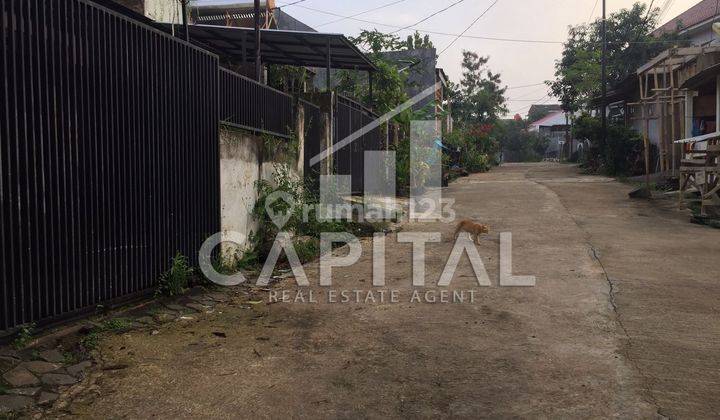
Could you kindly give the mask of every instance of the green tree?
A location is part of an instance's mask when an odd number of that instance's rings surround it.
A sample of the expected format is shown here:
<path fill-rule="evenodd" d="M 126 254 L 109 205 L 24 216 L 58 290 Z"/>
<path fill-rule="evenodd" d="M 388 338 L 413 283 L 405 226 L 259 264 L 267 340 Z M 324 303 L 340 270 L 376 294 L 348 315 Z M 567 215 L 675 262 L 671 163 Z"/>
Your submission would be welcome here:
<path fill-rule="evenodd" d="M 501 87 L 501 79 L 499 74 L 494 73 L 486 68 L 490 57 L 484 57 L 470 51 L 463 51 L 462 71 L 462 79 L 459 86 L 453 86 L 450 93 L 452 104 L 453 116 L 458 125 L 466 125 L 494 123 L 500 115 L 506 112 L 504 93 L 506 89 Z"/>
<path fill-rule="evenodd" d="M 378 69 L 373 76 L 373 107 L 376 112 L 382 114 L 391 110 L 406 100 L 407 96 L 405 89 L 407 74 L 399 71 L 396 65 L 384 59 L 380 53 L 387 51 L 395 51 L 404 49 L 407 45 L 395 35 L 382 33 L 376 30 L 364 30 L 356 37 L 351 37 L 350 40 L 359 47 L 366 50 L 369 57 Z M 366 74 L 355 71 L 344 70 L 337 72 L 338 82 L 337 88 L 340 93 L 354 98 L 365 104 L 370 103 L 369 88 Z"/>
<path fill-rule="evenodd" d="M 646 4 L 636 3 L 629 9 L 623 9 L 610 15 L 606 20 L 607 34 L 607 71 L 608 89 L 613 87 L 635 72 L 637 68 L 664 50 L 683 43 L 683 37 L 675 34 L 665 34 L 659 37 L 651 35 L 658 21 L 659 9 L 648 10 Z M 591 99 L 598 96 L 601 90 L 600 74 L 602 43 L 602 21 L 599 19 L 589 24 L 570 27 L 567 41 L 564 45 L 562 56 L 556 63 L 555 80 L 547 82 L 554 96 L 560 99 L 563 109 L 568 112 L 573 112 L 588 106 Z"/>
<path fill-rule="evenodd" d="M 434 48 L 434 45 L 430 39 L 429 35 L 421 36 L 417 30 L 413 35 L 408 36 L 405 42 L 405 46 L 408 50 L 417 49 L 421 49 Z"/>

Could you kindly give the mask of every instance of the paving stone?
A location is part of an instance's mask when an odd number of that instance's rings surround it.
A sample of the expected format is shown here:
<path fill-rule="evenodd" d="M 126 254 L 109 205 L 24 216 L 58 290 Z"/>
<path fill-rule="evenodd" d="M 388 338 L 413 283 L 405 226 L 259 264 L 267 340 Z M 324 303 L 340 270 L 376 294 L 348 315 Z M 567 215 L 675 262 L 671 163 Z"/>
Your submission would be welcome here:
<path fill-rule="evenodd" d="M 42 388 L 38 387 L 30 387 L 28 388 L 17 388 L 6 390 L 7 394 L 13 395 L 30 396 L 34 396 L 38 394 Z"/>
<path fill-rule="evenodd" d="M 162 323 L 172 322 L 176 317 L 176 316 L 177 315 L 166 312 L 162 312 L 154 315 L 154 320 L 162 324 Z"/>
<path fill-rule="evenodd" d="M 5 413 L 19 410 L 31 405 L 35 401 L 31 397 L 15 395 L 0 395 L 0 413 Z"/>
<path fill-rule="evenodd" d="M 20 366 L 35 374 L 43 374 L 47 373 L 52 372 L 59 369 L 61 365 L 55 363 L 51 363 L 42 361 L 30 361 L 28 362 L 24 362 L 20 364 Z"/>
<path fill-rule="evenodd" d="M 58 396 L 58 394 L 50 392 L 42 392 L 39 397 L 37 401 L 38 405 L 43 405 L 48 404 L 57 400 Z"/>
<path fill-rule="evenodd" d="M 218 302 L 226 302 L 230 300 L 228 296 L 226 294 L 222 293 L 211 293 L 206 296 Z"/>
<path fill-rule="evenodd" d="M 171 303 L 167 303 L 169 304 L 165 304 L 165 308 L 166 307 L 171 310 L 181 312 L 183 312 L 187 310 L 188 309 L 183 306 L 178 304 Z"/>
<path fill-rule="evenodd" d="M 202 313 L 206 312 L 208 308 L 205 306 L 201 304 L 197 303 L 190 303 L 185 306 L 187 307 L 201 313 Z"/>
<path fill-rule="evenodd" d="M 72 376 L 66 374 L 50 373 L 42 376 L 41 380 L 44 384 L 51 385 L 70 385 L 79 381 Z"/>
<path fill-rule="evenodd" d="M 39 357 L 44 360 L 51 363 L 63 363 L 65 359 L 64 355 L 56 349 L 49 350 L 44 350 L 39 353 Z"/>
<path fill-rule="evenodd" d="M 211 307 L 215 306 L 218 303 L 212 300 L 202 300 L 204 301 L 200 301 L 200 304 Z"/>
<path fill-rule="evenodd" d="M 82 374 L 93 365 L 91 361 L 84 361 L 69 367 L 66 369 L 69 374 L 73 376 L 77 377 Z"/>
<path fill-rule="evenodd" d="M 155 320 L 150 316 L 144 316 L 137 319 L 138 322 L 148 325 L 153 325 L 155 324 Z"/>
<path fill-rule="evenodd" d="M 13 358 L 0 356 L 0 373 L 1 373 L 5 372 L 11 369 L 20 362 L 19 361 L 19 360 Z"/>
<path fill-rule="evenodd" d="M 19 359 L 21 358 L 20 354 L 17 350 L 10 347 L 0 347 L 0 356 L 2 357 L 6 357 L 10 358 Z"/>
<path fill-rule="evenodd" d="M 28 386 L 33 385 L 39 383 L 38 379 L 30 372 L 26 369 L 19 366 L 3 374 L 3 378 L 11 387 L 15 388 Z"/>

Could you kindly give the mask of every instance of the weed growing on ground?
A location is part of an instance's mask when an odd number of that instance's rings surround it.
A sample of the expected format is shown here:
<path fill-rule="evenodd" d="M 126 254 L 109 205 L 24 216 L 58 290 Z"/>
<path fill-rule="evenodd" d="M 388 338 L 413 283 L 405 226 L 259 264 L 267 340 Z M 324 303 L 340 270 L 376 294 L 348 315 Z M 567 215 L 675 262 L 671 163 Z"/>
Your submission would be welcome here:
<path fill-rule="evenodd" d="M 80 344 L 86 351 L 94 350 L 98 345 L 103 333 L 120 333 L 129 330 L 132 326 L 131 321 L 125 318 L 114 318 L 105 321 L 94 327 L 83 337 L 80 340 Z M 65 354 L 65 359 L 74 358 L 76 357 L 71 354 Z"/>
<path fill-rule="evenodd" d="M 33 323 L 22 326 L 18 332 L 17 338 L 13 341 L 13 345 L 16 349 L 20 350 L 24 348 L 32 341 L 35 328 L 36 324 Z"/>
<path fill-rule="evenodd" d="M 176 296 L 184 293 L 184 291 L 188 288 L 190 279 L 193 273 L 193 270 L 189 263 L 187 258 L 178 251 L 172 261 L 171 268 L 160 276 L 158 287 L 156 291 L 156 296 L 162 295 L 167 296 Z"/>

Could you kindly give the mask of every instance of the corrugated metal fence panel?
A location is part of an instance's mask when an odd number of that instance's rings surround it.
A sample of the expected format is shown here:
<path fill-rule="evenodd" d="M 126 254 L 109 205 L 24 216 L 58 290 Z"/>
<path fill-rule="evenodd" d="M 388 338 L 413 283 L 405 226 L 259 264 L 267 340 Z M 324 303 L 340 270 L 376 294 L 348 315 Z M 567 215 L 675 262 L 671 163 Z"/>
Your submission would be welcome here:
<path fill-rule="evenodd" d="M 287 138 L 291 136 L 294 125 L 293 120 L 294 101 L 292 96 L 221 67 L 220 72 L 220 120 L 224 123 L 248 130 Z"/>
<path fill-rule="evenodd" d="M 0 331 L 31 321 L 46 321 L 93 308 L 97 304 L 132 296 L 154 287 L 159 274 L 166 269 L 177 250 L 194 260 L 204 238 L 219 230 L 218 88 L 218 62 L 217 57 L 85 0 L 4 0 L 0 2 L 0 72 L 0 200 L 2 253 Z"/>

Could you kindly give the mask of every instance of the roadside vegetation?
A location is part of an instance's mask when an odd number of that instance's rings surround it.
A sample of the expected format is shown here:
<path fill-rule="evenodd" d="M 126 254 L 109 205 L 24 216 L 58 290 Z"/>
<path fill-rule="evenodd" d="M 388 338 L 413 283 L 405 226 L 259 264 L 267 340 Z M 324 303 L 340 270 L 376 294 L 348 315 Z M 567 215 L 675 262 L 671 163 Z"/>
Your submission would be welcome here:
<path fill-rule="evenodd" d="M 578 115 L 578 111 L 596 108 L 601 92 L 601 79 L 602 21 L 598 19 L 590 23 L 571 27 L 561 58 L 556 63 L 555 79 L 547 82 L 553 95 L 560 99 L 562 109 L 571 115 L 572 132 L 575 139 L 589 142 L 589 148 L 579 162 L 590 172 L 601 173 L 613 176 L 630 176 L 639 174 L 644 164 L 642 138 L 637 132 L 620 124 L 614 124 L 608 120 L 607 142 L 603 141 L 599 118 L 584 114 Z M 650 33 L 658 26 L 659 8 L 648 9 L 647 5 L 637 2 L 631 7 L 609 15 L 607 19 L 607 89 L 611 90 L 625 82 L 636 83 L 635 71 L 641 65 L 672 46 L 684 46 L 687 42 L 683 35 L 666 34 L 656 37 Z"/>

